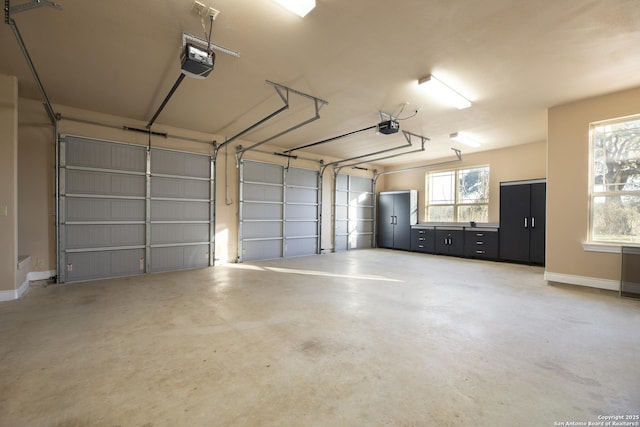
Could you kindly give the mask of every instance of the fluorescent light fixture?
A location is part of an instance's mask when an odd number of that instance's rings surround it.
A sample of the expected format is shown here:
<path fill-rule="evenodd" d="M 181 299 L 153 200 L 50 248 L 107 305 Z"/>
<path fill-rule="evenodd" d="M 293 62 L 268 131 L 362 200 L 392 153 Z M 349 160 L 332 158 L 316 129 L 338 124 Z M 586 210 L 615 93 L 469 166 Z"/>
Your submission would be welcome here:
<path fill-rule="evenodd" d="M 273 0 L 290 11 L 302 17 L 306 16 L 311 10 L 315 8 L 316 4 L 315 0 Z"/>
<path fill-rule="evenodd" d="M 479 147 L 480 145 L 478 142 L 463 134 L 458 133 L 460 132 L 450 133 L 450 139 L 460 142 L 471 147 Z"/>
<path fill-rule="evenodd" d="M 432 75 L 427 76 L 419 79 L 418 82 L 421 85 L 425 85 L 433 94 L 447 103 L 459 109 L 464 109 L 471 106 L 471 102 L 454 90 L 449 87 Z"/>

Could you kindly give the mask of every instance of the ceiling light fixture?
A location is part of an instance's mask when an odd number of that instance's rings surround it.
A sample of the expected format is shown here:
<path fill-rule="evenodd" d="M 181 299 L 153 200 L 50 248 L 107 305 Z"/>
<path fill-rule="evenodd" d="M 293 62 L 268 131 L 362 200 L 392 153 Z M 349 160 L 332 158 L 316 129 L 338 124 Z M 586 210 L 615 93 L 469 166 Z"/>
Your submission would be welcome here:
<path fill-rule="evenodd" d="M 460 132 L 450 133 L 450 139 L 460 142 L 471 147 L 479 147 L 480 145 L 478 142 L 463 134 L 458 133 Z"/>
<path fill-rule="evenodd" d="M 418 82 L 421 85 L 425 85 L 433 94 L 447 103 L 459 109 L 464 109 L 471 106 L 471 102 L 467 99 L 432 75 L 427 75 L 427 76 L 419 79 Z"/>
<path fill-rule="evenodd" d="M 273 0 L 290 11 L 302 17 L 306 16 L 311 10 L 315 8 L 316 4 L 315 0 Z"/>

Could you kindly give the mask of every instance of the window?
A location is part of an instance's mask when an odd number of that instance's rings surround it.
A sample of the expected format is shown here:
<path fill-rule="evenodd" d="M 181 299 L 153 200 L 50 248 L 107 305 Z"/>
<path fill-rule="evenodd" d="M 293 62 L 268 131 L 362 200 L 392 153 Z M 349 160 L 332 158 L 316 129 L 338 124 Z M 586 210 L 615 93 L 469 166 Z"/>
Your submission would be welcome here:
<path fill-rule="evenodd" d="M 590 192 L 591 212 L 590 237 L 592 242 L 631 243 L 640 243 L 640 116 L 592 124 L 590 129 L 591 147 L 591 179 Z"/>
<path fill-rule="evenodd" d="M 473 168 L 429 173 L 426 174 L 426 209 L 425 216 L 427 221 L 440 222 L 488 222 L 489 184 L 489 166 Z"/>

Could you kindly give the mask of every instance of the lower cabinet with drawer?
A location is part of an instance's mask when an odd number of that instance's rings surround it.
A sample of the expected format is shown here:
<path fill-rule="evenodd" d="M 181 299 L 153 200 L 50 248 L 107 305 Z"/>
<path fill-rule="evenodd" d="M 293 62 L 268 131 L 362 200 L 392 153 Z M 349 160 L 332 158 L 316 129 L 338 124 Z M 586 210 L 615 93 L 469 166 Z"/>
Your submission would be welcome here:
<path fill-rule="evenodd" d="M 473 228 L 471 229 L 465 229 L 465 247 L 464 251 L 466 257 L 488 259 L 498 259 L 499 250 L 499 233 L 497 229 L 491 229 Z"/>
<path fill-rule="evenodd" d="M 472 227 L 464 225 L 446 224 L 439 225 L 435 224 L 423 224 L 411 226 L 411 245 L 410 250 L 414 252 L 456 256 L 470 258 L 493 260 L 499 260 L 499 228 L 491 225 L 482 227 Z"/>
<path fill-rule="evenodd" d="M 411 233 L 411 250 L 416 252 L 429 253 L 433 253 L 435 249 L 435 231 L 434 227 L 424 228 L 412 228 Z"/>

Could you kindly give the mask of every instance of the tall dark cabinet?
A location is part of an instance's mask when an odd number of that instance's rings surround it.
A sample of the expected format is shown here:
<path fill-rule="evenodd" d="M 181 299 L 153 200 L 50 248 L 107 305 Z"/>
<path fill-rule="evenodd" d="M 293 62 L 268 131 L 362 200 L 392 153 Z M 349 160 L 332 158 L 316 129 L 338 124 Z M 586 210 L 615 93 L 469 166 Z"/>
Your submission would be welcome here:
<path fill-rule="evenodd" d="M 523 262 L 535 264 L 544 264 L 545 260 L 546 197 L 546 182 L 542 180 L 506 182 L 500 183 L 500 260 Z"/>
<path fill-rule="evenodd" d="M 380 192 L 378 200 L 377 231 L 377 246 L 386 248 L 410 250 L 411 246 L 411 225 L 417 223 L 417 190 L 408 190 L 406 191 L 400 191 Z"/>

